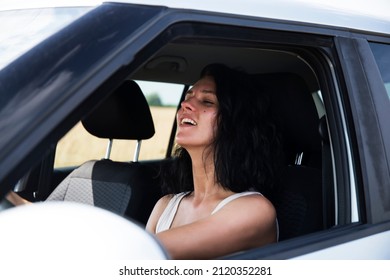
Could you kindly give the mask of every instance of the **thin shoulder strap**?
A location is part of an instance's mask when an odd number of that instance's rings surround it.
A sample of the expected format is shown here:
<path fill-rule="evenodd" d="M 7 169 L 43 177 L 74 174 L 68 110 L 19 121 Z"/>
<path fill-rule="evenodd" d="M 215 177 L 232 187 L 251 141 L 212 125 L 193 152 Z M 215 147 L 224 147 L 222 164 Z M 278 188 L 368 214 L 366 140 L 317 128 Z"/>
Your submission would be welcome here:
<path fill-rule="evenodd" d="M 232 201 L 240 197 L 246 196 L 249 195 L 253 195 L 257 194 L 258 195 L 262 195 L 261 193 L 252 191 L 248 192 L 236 193 L 226 198 L 219 203 L 213 211 L 212 214 L 216 213 L 218 211 L 227 204 Z"/>
<path fill-rule="evenodd" d="M 167 205 L 160 217 L 156 225 L 156 233 L 166 230 L 170 228 L 176 213 L 179 205 L 182 199 L 187 193 L 185 192 L 183 193 L 175 194 L 170 200 Z"/>

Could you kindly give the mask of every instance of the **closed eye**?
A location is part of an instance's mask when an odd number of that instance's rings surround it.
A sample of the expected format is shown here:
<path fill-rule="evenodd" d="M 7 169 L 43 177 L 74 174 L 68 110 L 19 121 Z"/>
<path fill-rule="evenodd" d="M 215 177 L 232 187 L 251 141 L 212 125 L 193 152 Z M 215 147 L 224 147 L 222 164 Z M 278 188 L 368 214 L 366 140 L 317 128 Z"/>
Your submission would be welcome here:
<path fill-rule="evenodd" d="M 188 91 L 185 95 L 184 100 L 186 100 L 190 98 L 191 96 L 192 94 L 193 96 L 192 92 Z"/>

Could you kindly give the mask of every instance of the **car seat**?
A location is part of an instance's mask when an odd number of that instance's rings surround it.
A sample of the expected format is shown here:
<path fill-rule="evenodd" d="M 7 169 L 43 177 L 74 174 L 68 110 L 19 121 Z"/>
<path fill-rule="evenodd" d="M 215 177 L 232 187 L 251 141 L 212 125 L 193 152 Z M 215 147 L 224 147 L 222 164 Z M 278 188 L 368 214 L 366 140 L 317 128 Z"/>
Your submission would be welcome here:
<path fill-rule="evenodd" d="M 81 122 L 87 131 L 96 137 L 110 139 L 105 159 L 87 161 L 68 175 L 48 197 L 46 201 L 72 201 L 92 205 L 103 208 L 123 216 L 129 217 L 143 224 L 147 222 L 148 217 L 160 195 L 158 176 L 159 170 L 148 165 L 138 162 L 138 156 L 141 140 L 151 138 L 154 134 L 154 126 L 149 107 L 141 90 L 135 82 L 127 80 L 122 84 L 88 116 Z M 138 144 L 133 162 L 118 162 L 108 159 L 113 139 L 137 140 Z"/>
<path fill-rule="evenodd" d="M 285 165 L 280 180 L 274 190 L 269 196 L 276 208 L 280 231 L 279 240 L 287 239 L 323 229 L 322 187 L 321 152 L 321 140 L 318 129 L 319 125 L 319 117 L 311 94 L 303 79 L 298 75 L 287 73 L 255 75 L 256 83 L 269 94 L 272 113 L 281 132 L 285 161 Z"/>

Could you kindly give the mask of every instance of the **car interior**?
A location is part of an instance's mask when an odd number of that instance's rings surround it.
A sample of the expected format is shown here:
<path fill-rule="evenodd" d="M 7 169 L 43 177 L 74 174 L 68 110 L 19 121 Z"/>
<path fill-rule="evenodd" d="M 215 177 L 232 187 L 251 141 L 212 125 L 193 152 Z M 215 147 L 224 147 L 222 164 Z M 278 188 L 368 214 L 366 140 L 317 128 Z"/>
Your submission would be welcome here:
<path fill-rule="evenodd" d="M 198 39 L 195 44 L 193 40 L 182 38 L 166 44 L 122 82 L 118 84 L 108 99 L 100 101 L 91 113 L 87 114 L 81 121 L 88 132 L 97 137 L 107 139 L 108 150 L 104 159 L 91 159 L 80 166 L 58 169 L 53 168 L 55 149 L 51 149 L 43 159 L 25 177 L 21 179 L 15 189 L 21 196 L 32 201 L 55 200 L 80 202 L 107 209 L 144 225 L 155 203 L 161 195 L 159 174 L 161 166 L 170 164 L 175 132 L 175 120 L 172 119 L 171 141 L 168 145 L 166 158 L 144 161 L 135 159 L 124 162 L 118 162 L 110 159 L 109 152 L 113 139 L 128 139 L 140 141 L 154 137 L 154 126 L 152 116 L 144 96 L 134 80 L 163 82 L 184 85 L 184 91 L 196 81 L 202 68 L 208 64 L 217 62 L 246 71 L 259 87 L 259 94 L 269 94 L 272 106 L 272 113 L 282 133 L 285 159 L 285 168 L 279 184 L 273 193 L 267 194 L 276 207 L 280 231 L 280 241 L 327 229 L 334 224 L 334 216 L 332 176 L 332 158 L 324 105 L 321 100 L 321 92 L 317 73 L 298 49 L 269 45 L 255 46 L 241 45 L 237 42 L 214 41 Z"/>
<path fill-rule="evenodd" d="M 123 216 L 127 216 L 144 224 L 147 222 L 148 217 L 160 195 L 158 177 L 158 170 L 145 165 L 140 164 L 135 157 L 131 163 L 113 161 L 109 159 L 110 149 L 113 139 L 124 139 L 140 141 L 150 138 L 154 135 L 154 127 L 152 117 L 144 95 L 139 87 L 134 81 L 127 80 L 121 85 L 89 115 L 82 122 L 83 126 L 94 136 L 108 140 L 108 150 L 104 159 L 88 161 L 71 172 L 55 189 L 45 201 L 67 201 L 78 202 L 103 208 Z"/>

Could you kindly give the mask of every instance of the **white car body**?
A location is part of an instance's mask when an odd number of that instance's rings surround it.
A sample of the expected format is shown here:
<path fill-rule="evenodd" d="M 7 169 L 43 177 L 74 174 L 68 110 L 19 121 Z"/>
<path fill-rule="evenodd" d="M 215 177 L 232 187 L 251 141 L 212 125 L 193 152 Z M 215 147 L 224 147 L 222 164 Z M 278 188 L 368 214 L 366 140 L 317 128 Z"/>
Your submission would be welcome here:
<path fill-rule="evenodd" d="M 202 16 L 215 15 L 226 15 L 231 18 L 240 18 L 243 22 L 248 21 L 264 20 L 270 25 L 262 27 L 271 30 L 277 30 L 279 22 L 284 24 L 284 32 L 288 23 L 294 24 L 295 31 L 301 25 L 301 32 L 308 34 L 320 34 L 322 29 L 329 30 L 338 30 L 348 37 L 348 32 L 367 32 L 373 36 L 384 37 L 390 40 L 390 1 L 386 0 L 364 1 L 330 1 L 298 0 L 294 1 L 284 0 L 243 0 L 238 2 L 219 0 L 198 1 L 192 0 L 185 1 L 173 0 L 168 1 L 158 0 L 115 1 L 115 2 L 139 5 L 162 6 L 174 9 L 176 13 L 188 11 L 197 13 L 196 21 L 200 21 Z M 304 253 L 293 256 L 292 259 L 390 259 L 390 229 L 363 237 L 358 237 L 353 240 L 344 240 L 325 248 L 315 249 L 308 253 Z M 1 11 L 39 7 L 90 6 L 98 6 L 102 1 L 89 1 L 3 1 L 0 6 Z M 350 205 L 351 217 L 349 223 L 355 223 L 362 222 L 359 212 L 359 199 L 355 179 L 357 175 L 353 167 L 353 155 L 349 152 L 350 186 Z M 149 251 L 151 259 L 165 258 L 167 257 L 156 241 L 150 239 L 146 232 L 144 236 L 136 237 L 147 239 L 144 244 L 153 243 L 150 250 L 143 250 L 138 245 L 132 252 L 142 252 L 142 258 L 146 258 Z M 13 219 L 31 206 L 26 206 L 26 208 L 7 213 L 12 219 L 7 220 L 7 214 L 0 218 L 0 224 L 3 222 L 11 227 Z M 77 206 L 70 212 L 84 211 L 89 215 L 94 216 L 98 219 L 106 215 L 98 211 L 94 212 Z M 126 231 L 139 233 L 139 227 L 131 228 L 123 222 L 115 220 L 111 222 L 116 223 Z M 44 222 L 48 217 L 40 213 L 40 230 L 54 230 L 51 225 L 46 228 Z M 53 212 L 63 215 L 64 206 L 54 204 L 49 206 Z M 33 215 L 35 211 L 40 211 L 39 207 L 32 207 L 27 214 Z M 56 234 L 62 234 L 64 229 L 57 223 Z M 112 238 L 119 238 L 107 232 L 104 237 L 108 241 Z M 35 237 L 36 243 L 42 243 L 38 240 L 45 237 L 37 233 Z M 34 250 L 34 244 L 24 244 L 27 250 Z M 2 254 L 6 249 L 10 253 L 14 248 L 10 247 L 2 247 Z M 73 225 L 63 219 L 55 222 L 65 222 L 68 227 Z M 120 257 L 125 259 L 129 256 L 118 251 Z M 126 248 L 137 245 L 137 241 L 131 243 Z M 98 224 L 94 224 L 98 231 L 102 228 Z M 7 237 L 12 236 L 12 231 L 7 231 Z M 346 144 L 350 144 L 350 139 L 346 136 Z M 24 216 L 21 220 L 30 219 L 30 217 Z M 71 239 L 68 245 L 73 247 Z M 130 256 L 137 259 L 137 254 Z M 125 239 L 121 236 L 122 245 Z M 110 256 L 116 253 L 110 251 Z M 76 226 L 83 227 L 82 223 Z M 150 25 L 156 23 L 151 21 Z M 81 246 L 74 243 L 74 246 Z"/>

